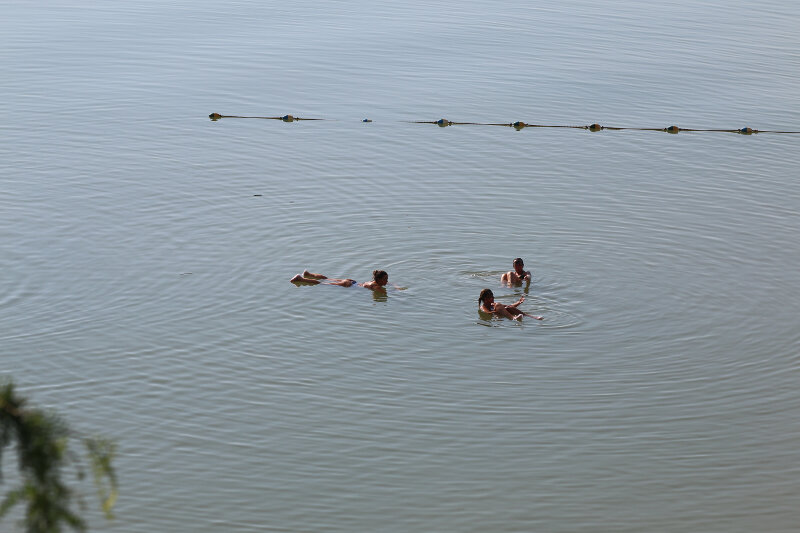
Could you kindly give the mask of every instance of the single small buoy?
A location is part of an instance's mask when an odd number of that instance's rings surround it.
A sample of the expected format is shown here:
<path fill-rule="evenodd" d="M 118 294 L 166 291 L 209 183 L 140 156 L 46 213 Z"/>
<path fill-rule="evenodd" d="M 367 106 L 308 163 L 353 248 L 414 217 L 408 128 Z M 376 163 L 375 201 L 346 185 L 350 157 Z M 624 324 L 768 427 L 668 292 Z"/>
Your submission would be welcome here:
<path fill-rule="evenodd" d="M 223 116 L 217 113 L 211 113 L 209 116 L 209 118 L 213 121 L 219 120 Z"/>
<path fill-rule="evenodd" d="M 666 132 L 676 134 L 681 131 L 680 128 L 674 125 L 671 126 L 665 129 Z"/>
<path fill-rule="evenodd" d="M 752 129 L 748 127 L 744 127 L 744 128 L 738 130 L 738 133 L 748 135 L 755 133 L 755 130 Z"/>
<path fill-rule="evenodd" d="M 452 124 L 449 120 L 442 118 L 437 121 L 436 122 L 437 125 L 441 127 L 445 127 L 448 126 Z"/>
<path fill-rule="evenodd" d="M 362 121 L 362 122 L 367 123 L 371 123 L 372 121 L 372 119 L 364 118 Z"/>
<path fill-rule="evenodd" d="M 295 120 L 297 120 L 291 115 L 283 115 L 285 116 L 281 117 L 281 120 L 285 122 L 292 122 Z"/>
<path fill-rule="evenodd" d="M 515 128 L 518 131 L 522 129 L 523 128 L 527 127 L 527 124 L 521 121 L 518 121 L 511 124 L 511 126 Z"/>
<path fill-rule="evenodd" d="M 588 126 L 588 129 L 593 132 L 602 130 L 603 128 L 604 127 L 597 123 L 595 123 Z"/>

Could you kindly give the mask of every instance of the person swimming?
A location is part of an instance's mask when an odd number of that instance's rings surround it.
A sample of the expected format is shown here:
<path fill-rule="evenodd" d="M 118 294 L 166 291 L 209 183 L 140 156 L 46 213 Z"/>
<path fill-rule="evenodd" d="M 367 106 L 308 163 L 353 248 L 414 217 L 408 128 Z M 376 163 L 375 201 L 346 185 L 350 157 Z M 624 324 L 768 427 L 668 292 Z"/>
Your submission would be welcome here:
<path fill-rule="evenodd" d="M 388 273 L 383 270 L 375 270 L 372 272 L 373 280 L 362 283 L 358 283 L 356 280 L 349 278 L 329 278 L 325 275 L 314 273 L 304 270 L 302 274 L 297 274 L 289 281 L 295 283 L 318 284 L 325 284 L 336 285 L 345 287 L 358 286 L 364 287 L 374 291 L 381 291 L 385 292 L 385 287 L 388 282 Z"/>
<path fill-rule="evenodd" d="M 524 281 L 530 283 L 531 279 L 531 271 L 524 271 L 524 263 L 522 259 L 518 257 L 513 260 L 513 266 L 514 270 L 502 274 L 501 279 L 501 283 L 516 284 Z"/>
<path fill-rule="evenodd" d="M 500 303 L 494 301 L 494 297 L 493 292 L 487 288 L 481 291 L 478 301 L 480 311 L 486 313 L 516 320 L 521 320 L 524 315 L 541 321 L 544 317 L 528 314 L 518 309 L 519 305 L 524 302 L 524 296 L 521 296 L 517 302 L 508 305 Z"/>

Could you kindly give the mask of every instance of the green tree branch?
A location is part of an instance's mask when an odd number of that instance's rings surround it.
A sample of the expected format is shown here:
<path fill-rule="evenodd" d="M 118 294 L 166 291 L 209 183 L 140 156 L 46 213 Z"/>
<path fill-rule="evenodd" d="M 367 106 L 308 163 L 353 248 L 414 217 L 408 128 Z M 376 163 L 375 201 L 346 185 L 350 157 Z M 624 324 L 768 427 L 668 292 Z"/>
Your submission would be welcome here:
<path fill-rule="evenodd" d="M 112 465 L 115 447 L 111 441 L 100 438 L 82 438 L 71 432 L 66 424 L 57 416 L 41 410 L 26 408 L 26 399 L 16 395 L 13 383 L 9 382 L 0 386 L 0 463 L 6 447 L 15 442 L 22 485 L 8 492 L 0 503 L 0 519 L 15 505 L 22 503 L 26 506 L 24 524 L 27 533 L 61 533 L 64 525 L 80 532 L 86 531 L 86 522 L 71 509 L 77 494 L 62 481 L 62 470 L 71 463 L 68 445 L 71 439 L 82 439 L 89 460 L 103 511 L 108 518 L 112 518 L 111 511 L 117 496 L 117 480 Z M 79 479 L 84 475 L 79 463 L 73 463 Z"/>

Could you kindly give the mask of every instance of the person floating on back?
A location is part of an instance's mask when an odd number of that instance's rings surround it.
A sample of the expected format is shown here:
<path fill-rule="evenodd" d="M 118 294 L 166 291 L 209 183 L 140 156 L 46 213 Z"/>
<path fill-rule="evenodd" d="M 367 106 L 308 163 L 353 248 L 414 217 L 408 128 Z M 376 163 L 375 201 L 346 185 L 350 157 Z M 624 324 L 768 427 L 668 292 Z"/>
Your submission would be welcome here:
<path fill-rule="evenodd" d="M 358 286 L 364 287 L 374 291 L 380 291 L 385 292 L 385 287 L 388 282 L 388 272 L 381 270 L 374 270 L 372 274 L 374 278 L 370 281 L 359 283 L 354 279 L 346 278 L 329 278 L 325 275 L 314 273 L 304 270 L 302 274 L 295 275 L 290 281 L 294 283 L 319 284 L 325 284 L 336 285 L 345 287 Z"/>
<path fill-rule="evenodd" d="M 514 270 L 502 274 L 501 279 L 501 283 L 514 284 L 518 284 L 523 282 L 530 283 L 531 279 L 531 271 L 524 271 L 524 261 L 520 258 L 515 258 L 513 261 L 513 266 Z"/>
<path fill-rule="evenodd" d="M 521 320 L 524 315 L 539 320 L 544 318 L 540 316 L 536 316 L 523 312 L 517 308 L 524 300 L 524 296 L 521 296 L 518 301 L 513 304 L 506 305 L 501 303 L 495 302 L 493 292 L 487 288 L 481 291 L 478 301 L 479 305 L 479 310 L 484 313 L 492 314 L 493 315 L 517 320 Z"/>

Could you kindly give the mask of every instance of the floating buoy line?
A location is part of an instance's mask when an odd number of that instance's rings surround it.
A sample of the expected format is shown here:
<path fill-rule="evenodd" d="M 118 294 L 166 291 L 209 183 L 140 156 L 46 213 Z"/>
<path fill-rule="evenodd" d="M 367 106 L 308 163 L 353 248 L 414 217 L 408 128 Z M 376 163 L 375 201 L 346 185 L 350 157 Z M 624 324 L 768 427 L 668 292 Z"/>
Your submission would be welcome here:
<path fill-rule="evenodd" d="M 461 122 L 451 121 L 444 118 L 433 121 L 408 121 L 408 123 L 421 124 L 432 124 L 442 127 L 461 125 L 469 125 L 492 126 L 510 127 L 519 131 L 525 128 L 560 128 L 588 130 L 594 132 L 605 130 L 618 131 L 624 130 L 647 131 L 656 131 L 674 134 L 681 132 L 720 132 L 747 135 L 762 133 L 787 134 L 800 134 L 800 131 L 759 130 L 746 127 L 735 129 L 711 129 L 683 128 L 673 125 L 663 128 L 623 127 L 606 126 L 596 123 L 588 125 L 554 125 L 532 124 L 519 121 L 508 123 L 493 123 Z M 316 121 L 327 120 L 320 118 L 303 118 L 290 115 L 271 117 L 222 115 L 217 113 L 212 113 L 208 116 L 213 122 L 225 118 L 255 119 L 278 120 L 285 122 L 306 121 Z M 360 121 L 366 123 L 371 123 L 373 119 L 365 118 Z"/>
<path fill-rule="evenodd" d="M 225 118 L 257 119 L 276 120 L 280 120 L 286 122 L 291 122 L 305 120 L 310 120 L 315 121 L 326 120 L 319 118 L 305 118 L 295 117 L 291 115 L 287 115 L 275 117 L 247 116 L 235 116 L 221 115 L 217 113 L 212 113 L 208 116 L 212 121 L 216 121 Z"/>

